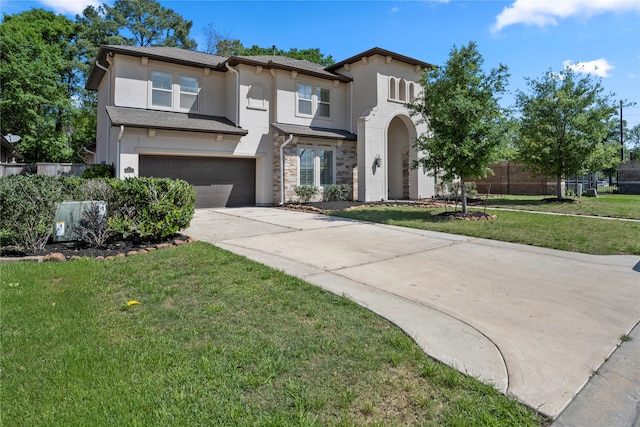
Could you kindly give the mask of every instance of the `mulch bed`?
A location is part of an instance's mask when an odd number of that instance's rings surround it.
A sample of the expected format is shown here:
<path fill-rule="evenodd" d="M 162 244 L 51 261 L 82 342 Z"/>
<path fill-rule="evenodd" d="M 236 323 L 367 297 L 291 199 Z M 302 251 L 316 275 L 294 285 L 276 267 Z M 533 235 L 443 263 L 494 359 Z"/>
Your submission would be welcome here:
<path fill-rule="evenodd" d="M 0 248 L 0 257 L 5 258 L 25 258 L 37 261 L 62 261 L 76 259 L 86 257 L 100 260 L 118 257 L 124 257 L 172 247 L 179 246 L 194 240 L 188 236 L 176 234 L 160 241 L 133 242 L 125 241 L 113 241 L 103 247 L 90 247 L 82 242 L 52 243 L 46 245 L 44 249 L 38 251 L 32 254 L 26 254 L 15 247 L 11 246 L 4 246 Z"/>

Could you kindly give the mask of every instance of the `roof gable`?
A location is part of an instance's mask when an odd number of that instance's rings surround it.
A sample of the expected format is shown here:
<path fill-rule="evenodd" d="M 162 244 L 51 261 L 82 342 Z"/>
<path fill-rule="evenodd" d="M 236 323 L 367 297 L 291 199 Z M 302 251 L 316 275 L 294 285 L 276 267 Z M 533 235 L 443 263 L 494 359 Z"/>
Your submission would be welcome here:
<path fill-rule="evenodd" d="M 367 58 L 376 55 L 378 55 L 402 62 L 413 66 L 417 66 L 426 69 L 436 68 L 435 66 L 426 62 L 412 58 L 390 51 L 375 46 L 374 48 L 353 56 L 347 59 L 337 63 L 327 68 L 327 71 L 335 72 L 336 71 L 348 64 L 352 64 L 362 60 L 362 58 Z"/>

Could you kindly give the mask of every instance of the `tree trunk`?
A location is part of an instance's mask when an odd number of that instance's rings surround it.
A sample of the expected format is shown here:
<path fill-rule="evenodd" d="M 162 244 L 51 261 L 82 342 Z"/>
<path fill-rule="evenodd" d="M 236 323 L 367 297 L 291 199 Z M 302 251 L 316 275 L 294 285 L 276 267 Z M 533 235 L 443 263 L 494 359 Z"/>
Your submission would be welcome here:
<path fill-rule="evenodd" d="M 461 196 L 462 214 L 467 214 L 467 206 L 466 189 L 465 182 L 463 178 L 462 177 L 460 178 Z"/>
<path fill-rule="evenodd" d="M 562 193 L 562 177 L 561 175 L 557 175 L 556 185 L 557 197 L 558 199 L 562 199 L 563 198 Z"/>

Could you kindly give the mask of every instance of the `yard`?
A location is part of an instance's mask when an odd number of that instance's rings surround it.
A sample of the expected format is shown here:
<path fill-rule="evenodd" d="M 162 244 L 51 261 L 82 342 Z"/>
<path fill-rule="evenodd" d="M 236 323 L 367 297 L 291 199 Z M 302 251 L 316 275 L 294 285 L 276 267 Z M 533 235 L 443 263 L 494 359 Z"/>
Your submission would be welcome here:
<path fill-rule="evenodd" d="M 2 339 L 1 386 L 2 424 L 15 426 L 62 425 L 367 425 L 541 425 L 548 422 L 532 411 L 483 384 L 429 358 L 410 338 L 390 323 L 349 300 L 207 244 L 198 242 L 172 249 L 116 260 L 34 264 L 26 263 L 0 265 Z"/>
<path fill-rule="evenodd" d="M 587 217 L 588 215 L 618 218 L 628 218 L 640 220 L 640 196 L 611 194 L 595 198 L 580 197 L 576 203 L 567 203 L 545 202 L 542 196 L 502 196 L 489 198 L 486 203 L 486 212 L 497 215 L 498 219 L 489 221 L 466 221 L 444 220 L 436 217 L 445 208 L 431 209 L 408 207 L 395 207 L 375 206 L 353 210 L 335 211 L 330 214 L 338 216 L 374 222 L 518 243 L 583 253 L 607 255 L 619 254 L 640 255 L 640 222 Z M 474 206 L 469 207 L 469 211 L 485 211 L 485 201 L 480 201 Z M 551 215 L 536 213 L 530 211 L 577 215 L 581 216 Z"/>

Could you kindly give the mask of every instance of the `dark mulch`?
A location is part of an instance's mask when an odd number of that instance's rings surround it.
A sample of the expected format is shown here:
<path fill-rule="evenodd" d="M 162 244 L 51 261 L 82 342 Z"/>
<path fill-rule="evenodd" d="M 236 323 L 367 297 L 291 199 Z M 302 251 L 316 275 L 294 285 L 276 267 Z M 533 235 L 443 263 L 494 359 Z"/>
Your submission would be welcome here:
<path fill-rule="evenodd" d="M 68 259 L 74 256 L 81 257 L 89 257 L 94 258 L 100 256 L 116 256 L 122 253 L 126 254 L 130 252 L 154 247 L 159 244 L 168 243 L 173 243 L 177 240 L 182 241 L 187 241 L 189 237 L 179 234 L 175 234 L 159 241 L 144 241 L 138 242 L 124 241 L 120 240 L 111 242 L 103 247 L 91 247 L 84 242 L 48 243 L 45 248 L 34 253 L 27 254 L 14 246 L 4 246 L 0 247 L 0 257 L 23 257 L 29 255 L 41 256 L 56 253 L 62 253 Z"/>
<path fill-rule="evenodd" d="M 580 204 L 579 200 L 570 198 L 564 198 L 560 199 L 556 197 L 552 197 L 554 198 L 546 198 L 542 199 L 542 202 L 547 203 L 572 204 Z"/>
<path fill-rule="evenodd" d="M 465 215 L 460 211 L 454 211 L 456 212 L 448 211 L 433 216 L 440 219 L 449 220 L 469 220 L 473 221 L 480 220 L 492 220 L 497 218 L 497 216 L 489 214 L 482 212 L 472 211 L 468 211 Z"/>
<path fill-rule="evenodd" d="M 436 199 L 427 199 L 423 200 L 403 200 L 380 202 L 339 201 L 312 202 L 304 204 L 291 203 L 283 206 L 284 209 L 302 211 L 308 212 L 325 213 L 333 211 L 337 211 L 355 209 L 365 207 L 403 207 L 407 206 L 428 208 L 445 207 L 444 202 Z"/>

